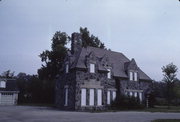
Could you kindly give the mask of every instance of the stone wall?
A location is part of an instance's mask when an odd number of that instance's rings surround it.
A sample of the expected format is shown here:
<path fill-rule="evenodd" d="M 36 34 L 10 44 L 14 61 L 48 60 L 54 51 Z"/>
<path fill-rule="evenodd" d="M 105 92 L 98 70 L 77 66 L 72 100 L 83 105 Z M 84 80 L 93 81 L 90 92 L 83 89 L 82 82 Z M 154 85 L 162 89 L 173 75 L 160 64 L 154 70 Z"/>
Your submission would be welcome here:
<path fill-rule="evenodd" d="M 76 78 L 77 83 L 76 86 L 76 98 L 75 109 L 78 110 L 88 110 L 86 109 L 93 110 L 99 110 L 106 109 L 107 103 L 107 97 L 106 99 L 107 94 L 107 90 L 110 89 L 112 90 L 113 88 L 115 91 L 115 80 L 113 79 L 107 79 L 107 73 L 89 73 L 88 71 L 84 72 L 85 71 L 77 71 L 76 74 L 77 77 Z M 87 106 L 85 107 L 81 107 L 81 90 L 82 88 L 86 88 L 87 90 L 87 101 L 86 99 Z M 91 88 L 95 89 L 95 106 L 88 106 L 89 102 L 89 89 Z M 102 105 L 104 106 L 97 106 L 97 89 L 102 89 Z"/>

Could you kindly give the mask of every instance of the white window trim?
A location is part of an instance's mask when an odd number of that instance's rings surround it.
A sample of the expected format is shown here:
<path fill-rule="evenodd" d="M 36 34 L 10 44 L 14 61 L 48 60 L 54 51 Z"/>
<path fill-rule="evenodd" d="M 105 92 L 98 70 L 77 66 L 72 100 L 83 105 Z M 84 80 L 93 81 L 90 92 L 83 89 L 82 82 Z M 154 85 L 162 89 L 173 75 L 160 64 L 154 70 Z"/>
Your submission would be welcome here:
<path fill-rule="evenodd" d="M 6 82 L 4 81 L 0 81 L 0 88 L 6 88 Z"/>
<path fill-rule="evenodd" d="M 112 100 L 114 101 L 116 98 L 116 91 L 112 91 Z"/>
<path fill-rule="evenodd" d="M 134 81 L 138 81 L 138 73 L 136 72 L 134 72 Z"/>
<path fill-rule="evenodd" d="M 94 92 L 95 94 L 94 89 L 90 89 L 89 92 L 90 92 L 89 95 L 89 104 L 90 106 L 94 106 L 94 95 L 95 97 Z"/>
<path fill-rule="evenodd" d="M 143 96 L 142 92 L 139 92 L 139 99 L 142 103 L 142 94 Z"/>
<path fill-rule="evenodd" d="M 87 105 L 86 100 L 86 91 L 88 91 L 84 88 L 82 88 L 81 91 L 81 106 L 86 106 Z"/>
<path fill-rule="evenodd" d="M 102 89 L 97 89 L 97 106 L 102 106 Z"/>
<path fill-rule="evenodd" d="M 129 77 L 130 81 L 133 81 L 133 72 L 131 70 L 129 73 Z"/>
<path fill-rule="evenodd" d="M 111 91 L 109 89 L 107 92 L 107 104 L 110 105 L 111 103 Z"/>
<path fill-rule="evenodd" d="M 66 64 L 66 73 L 69 73 L 69 64 Z"/>
<path fill-rule="evenodd" d="M 90 63 L 90 73 L 95 73 L 95 64 L 94 63 Z"/>
<path fill-rule="evenodd" d="M 109 79 L 111 79 L 111 69 L 110 68 L 106 69 L 108 70 L 107 77 Z"/>

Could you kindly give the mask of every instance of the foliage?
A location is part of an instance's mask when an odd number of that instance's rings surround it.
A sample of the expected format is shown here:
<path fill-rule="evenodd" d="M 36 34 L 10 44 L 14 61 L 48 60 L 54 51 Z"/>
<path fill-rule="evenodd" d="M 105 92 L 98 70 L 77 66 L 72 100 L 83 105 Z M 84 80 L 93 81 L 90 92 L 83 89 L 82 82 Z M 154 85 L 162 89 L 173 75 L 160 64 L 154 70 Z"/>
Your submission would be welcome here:
<path fill-rule="evenodd" d="M 132 96 L 128 96 L 122 95 L 120 97 L 116 98 L 116 100 L 112 102 L 111 107 L 114 109 L 120 110 L 121 109 L 140 109 L 144 108 L 144 106 L 140 101 L 138 98 Z"/>
<path fill-rule="evenodd" d="M 86 27 L 84 28 L 81 27 L 80 29 L 80 33 L 82 36 L 82 46 L 85 47 L 90 46 L 94 47 L 101 48 L 105 49 L 105 47 L 104 43 L 101 42 L 98 38 L 99 37 L 95 37 L 95 36 L 90 34 L 90 33 Z"/>
<path fill-rule="evenodd" d="M 154 120 L 151 122 L 180 122 L 180 119 L 156 119 L 158 120 Z"/>
<path fill-rule="evenodd" d="M 61 68 L 65 57 L 68 49 L 67 50 L 66 44 L 68 43 L 69 39 L 68 35 L 64 32 L 57 31 L 54 35 L 52 39 L 51 49 L 52 49 L 51 51 L 47 50 L 43 51 L 40 55 L 41 61 L 45 63 L 45 65 L 42 65 L 41 69 L 38 70 L 38 72 L 40 79 L 50 80 L 54 80 L 56 76 L 59 72 L 60 68 Z"/>
<path fill-rule="evenodd" d="M 14 76 L 14 72 L 12 72 L 9 70 L 5 71 L 4 71 L 1 76 L 3 78 L 13 78 Z"/>
<path fill-rule="evenodd" d="M 40 80 L 37 75 L 28 75 L 24 73 L 19 73 L 17 76 L 17 84 L 20 92 L 19 94 L 18 103 L 22 104 L 23 103 L 52 103 L 54 98 L 54 96 L 53 83 L 50 84 L 48 81 L 44 80 Z"/>
<path fill-rule="evenodd" d="M 180 105 L 180 82 L 178 81 L 174 83 L 173 91 L 175 98 L 174 102 L 175 102 L 176 105 Z"/>
<path fill-rule="evenodd" d="M 174 94 L 173 90 L 174 84 L 175 82 L 179 80 L 176 78 L 176 74 L 178 70 L 177 66 L 172 63 L 171 63 L 167 65 L 162 67 L 163 77 L 164 75 L 163 81 L 166 83 L 167 87 L 167 97 L 168 105 L 170 105 L 172 98 L 173 100 Z"/>

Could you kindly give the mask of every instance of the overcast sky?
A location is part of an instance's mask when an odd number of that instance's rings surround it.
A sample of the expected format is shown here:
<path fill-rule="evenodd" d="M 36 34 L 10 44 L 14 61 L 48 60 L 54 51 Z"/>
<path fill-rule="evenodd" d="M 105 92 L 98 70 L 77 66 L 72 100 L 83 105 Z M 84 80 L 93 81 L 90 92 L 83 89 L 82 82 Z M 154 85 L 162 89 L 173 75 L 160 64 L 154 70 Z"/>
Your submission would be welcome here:
<path fill-rule="evenodd" d="M 101 41 L 105 43 L 106 47 L 111 49 L 111 50 L 124 53 L 129 59 L 134 58 L 141 69 L 153 79 L 158 80 L 162 80 L 162 74 L 161 67 L 171 62 L 172 62 L 180 68 L 180 4 L 179 0 L 2 0 L 0 3 L 0 73 L 9 69 L 17 74 L 20 72 L 24 72 L 28 74 L 37 74 L 37 69 L 41 67 L 41 61 L 38 56 L 43 50 L 50 49 L 51 39 L 54 33 L 59 30 L 70 34 L 79 31 L 79 27 L 87 27 L 93 35 L 98 36 Z M 178 78 L 180 78 L 180 74 L 178 71 Z"/>

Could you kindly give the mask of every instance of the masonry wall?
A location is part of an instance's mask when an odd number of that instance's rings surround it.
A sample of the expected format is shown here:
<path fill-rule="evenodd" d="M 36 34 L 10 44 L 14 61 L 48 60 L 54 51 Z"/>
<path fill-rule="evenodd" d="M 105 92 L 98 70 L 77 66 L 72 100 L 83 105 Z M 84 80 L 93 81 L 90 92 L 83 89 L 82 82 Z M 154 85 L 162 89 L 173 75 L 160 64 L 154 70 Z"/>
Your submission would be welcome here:
<path fill-rule="evenodd" d="M 76 74 L 77 77 L 76 78 L 77 83 L 76 86 L 76 98 L 75 109 L 78 110 L 102 110 L 107 108 L 107 90 L 115 90 L 115 80 L 113 79 L 107 79 L 107 73 L 101 73 L 97 71 L 95 72 L 97 73 L 90 73 L 87 71 L 77 71 Z M 87 93 L 86 100 L 87 106 L 83 107 L 81 107 L 81 90 L 82 88 L 86 88 L 87 89 Z M 95 93 L 95 106 L 89 106 L 89 91 L 90 89 L 94 89 Z M 102 89 L 102 106 L 97 106 L 97 89 Z"/>
<path fill-rule="evenodd" d="M 151 81 L 140 80 L 138 81 L 129 81 L 129 79 L 122 79 L 124 80 L 119 80 L 120 82 L 120 86 L 119 90 L 120 88 L 120 93 L 123 94 L 127 94 L 124 92 L 128 91 L 141 92 L 142 92 L 142 99 L 145 100 L 145 96 L 148 90 L 151 89 L 151 85 L 152 85 Z"/>

